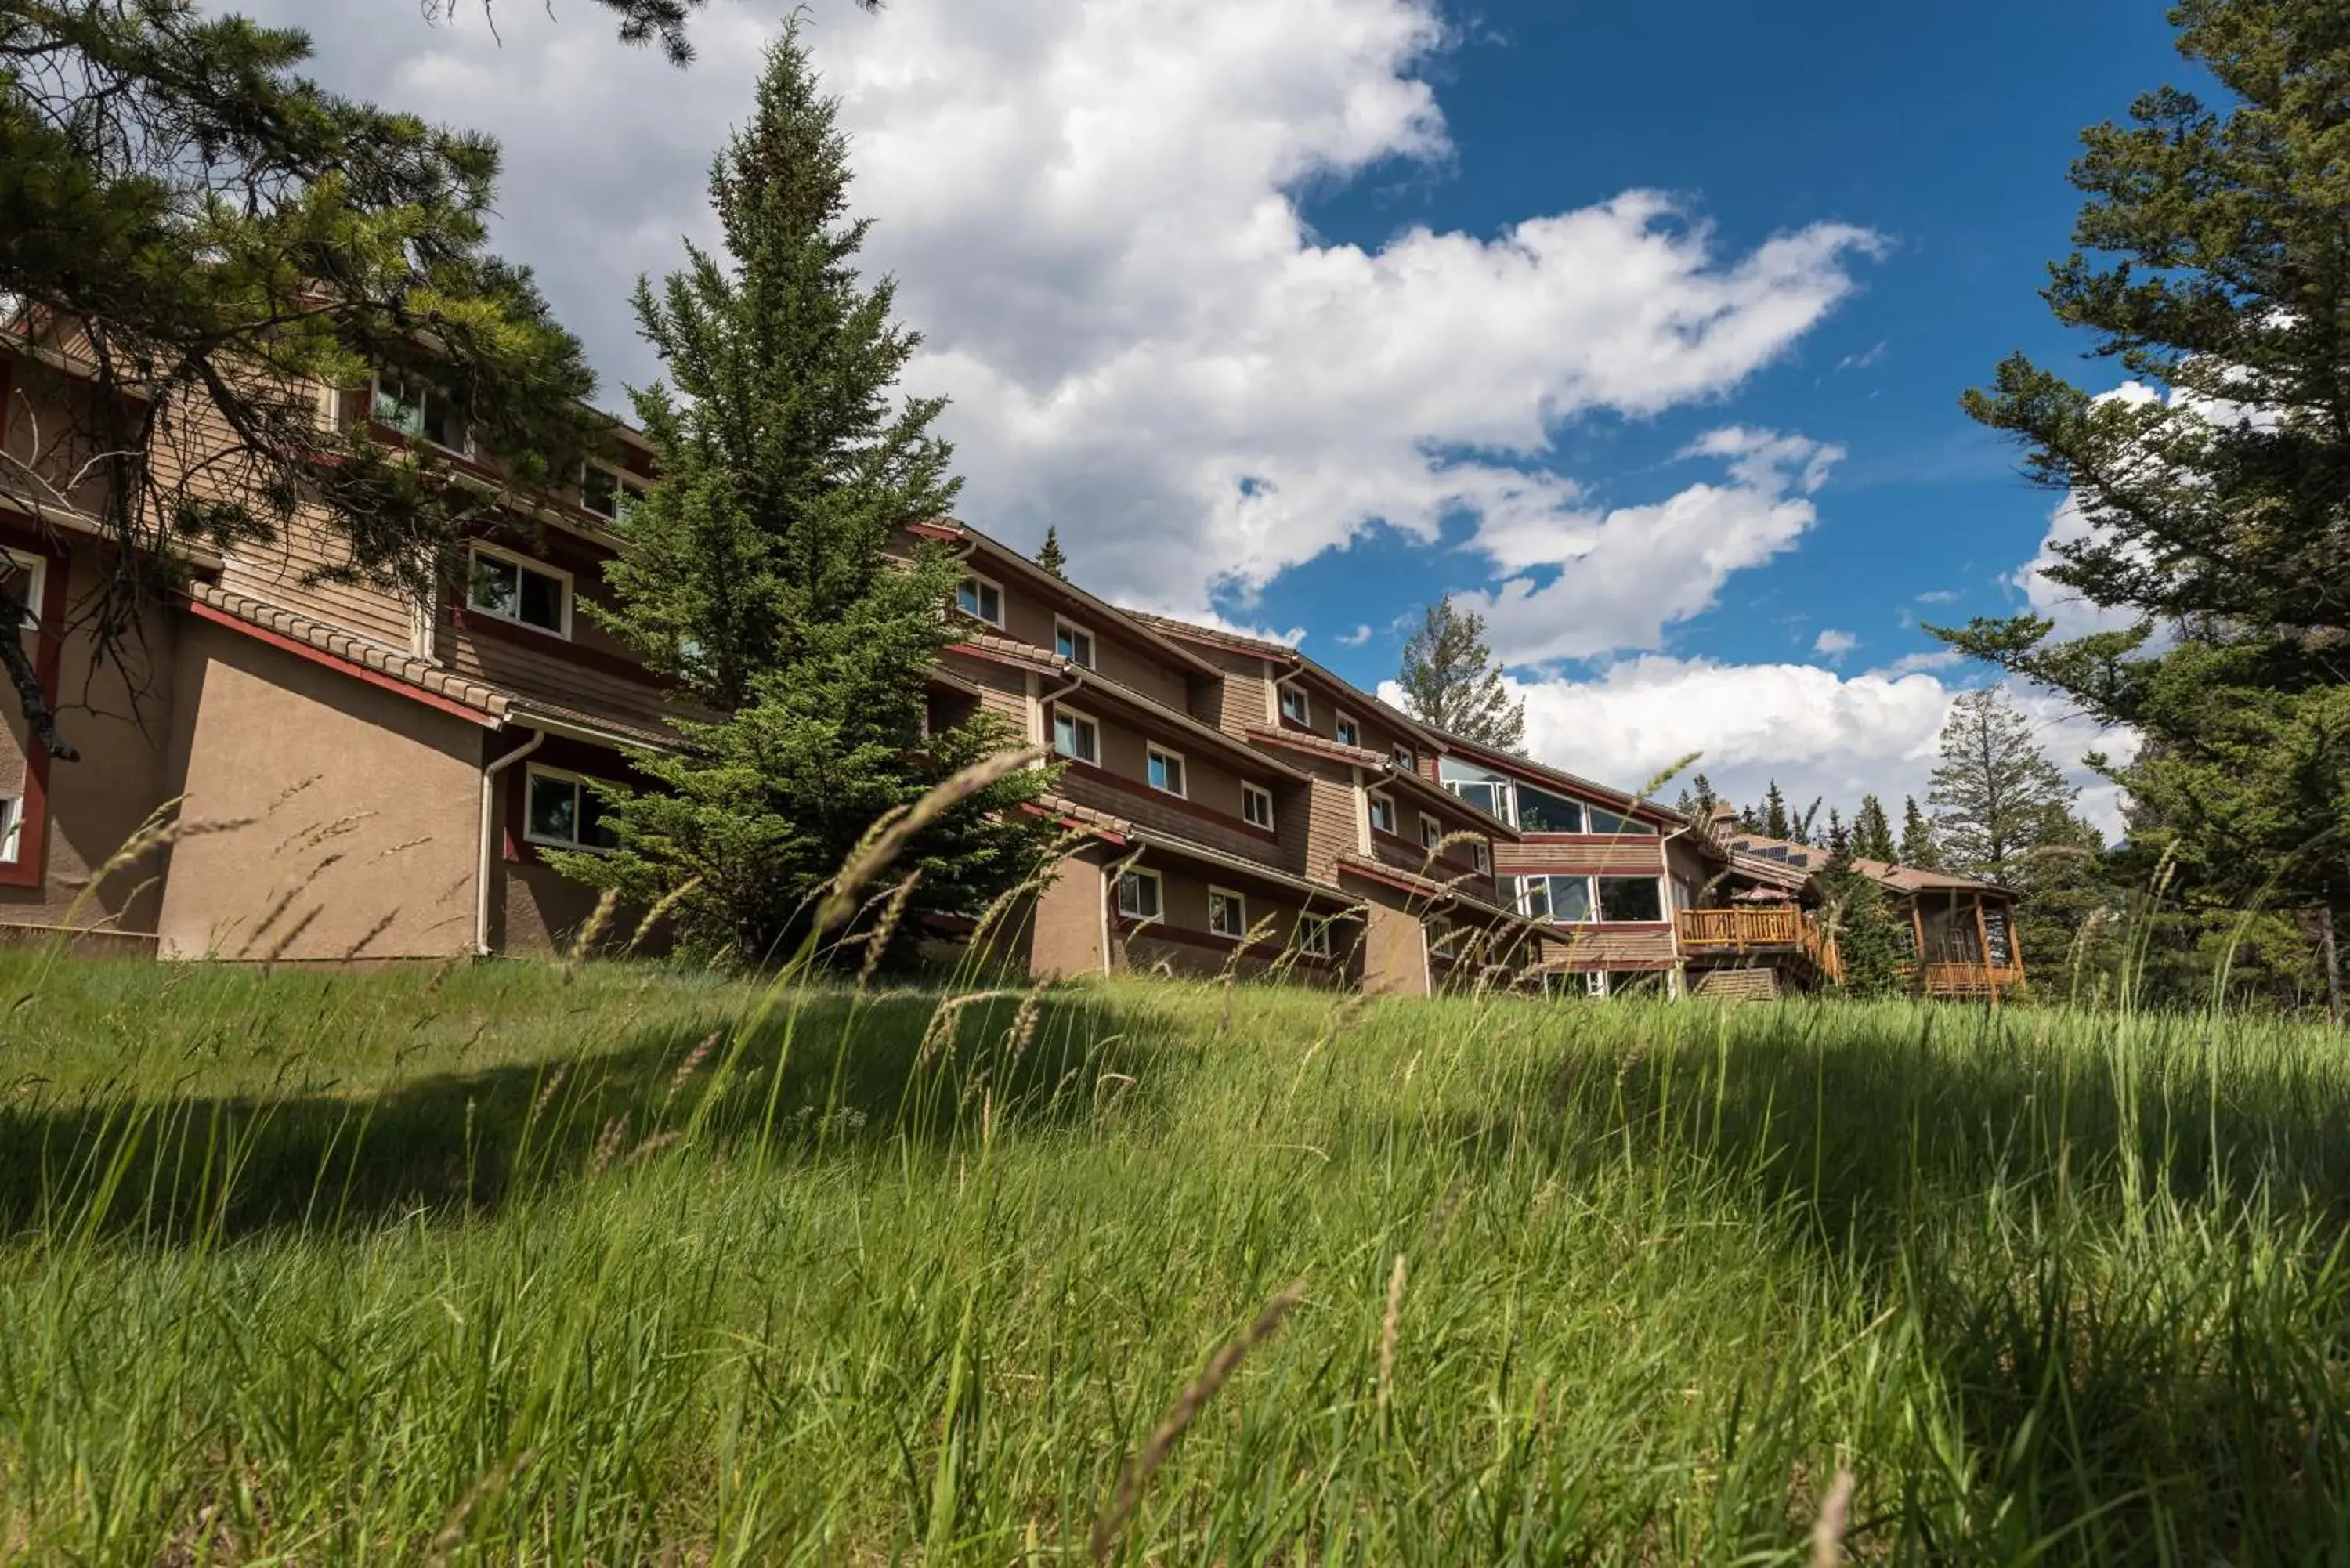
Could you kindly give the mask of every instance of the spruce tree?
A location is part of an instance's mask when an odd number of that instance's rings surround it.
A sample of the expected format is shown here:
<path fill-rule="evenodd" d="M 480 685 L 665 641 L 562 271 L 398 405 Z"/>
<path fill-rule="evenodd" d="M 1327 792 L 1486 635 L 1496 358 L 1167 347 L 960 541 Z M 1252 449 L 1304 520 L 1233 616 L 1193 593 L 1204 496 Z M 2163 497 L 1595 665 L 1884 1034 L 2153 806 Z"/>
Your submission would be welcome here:
<path fill-rule="evenodd" d="M 1057 539 L 1057 528 L 1049 524 L 1045 537 L 1035 559 L 1038 566 L 1056 577 L 1066 579 L 1066 556 Z"/>
<path fill-rule="evenodd" d="M 807 928 L 812 902 L 869 828 L 958 769 L 1013 742 L 1000 721 L 985 716 L 925 735 L 925 672 L 954 635 L 947 613 L 960 568 L 934 546 L 894 556 L 907 524 L 943 514 L 956 493 L 948 446 L 931 432 L 941 400 L 895 398 L 895 383 L 919 339 L 890 321 L 891 284 L 863 284 L 852 265 L 868 225 L 847 215 L 847 150 L 794 25 L 769 51 L 752 119 L 714 162 L 710 184 L 723 250 L 688 246 L 685 268 L 636 292 L 640 329 L 660 353 L 666 379 L 635 394 L 636 413 L 660 455 L 660 479 L 630 514 L 626 549 L 607 572 L 617 598 L 608 624 L 714 719 L 680 723 L 686 749 L 631 759 L 658 788 L 610 792 L 616 854 L 565 857 L 566 871 L 642 900 L 673 898 L 681 936 L 693 948 L 754 962 L 792 950 Z M 893 875 L 921 873 L 895 928 L 902 945 L 927 912 L 971 916 L 1032 869 L 1047 830 L 1017 807 L 1042 787 L 1043 774 L 1025 769 L 958 804 L 914 839 Z"/>
<path fill-rule="evenodd" d="M 1898 859 L 1898 851 L 1888 817 L 1882 801 L 1874 793 L 1864 795 L 1855 816 L 1851 831 L 1853 854 L 1858 858 L 1889 863 Z"/>
<path fill-rule="evenodd" d="M 2032 477 L 2070 496 L 2088 525 L 2082 537 L 2055 545 L 2052 581 L 2135 626 L 2061 641 L 2045 617 L 1981 619 L 1944 636 L 1958 648 L 2060 690 L 2097 720 L 2131 726 L 2147 742 L 2133 765 L 2111 770 L 2155 822 L 2178 883 L 2234 906 L 2308 909 L 2320 940 L 2350 914 L 2350 857 L 2342 853 L 2341 825 L 2350 820 L 2350 693 L 2339 654 L 2350 633 L 2350 542 L 2341 499 L 2350 488 L 2350 387 L 2341 334 L 2350 316 L 2350 182 L 2343 178 L 2344 102 L 2350 101 L 2350 35 L 2339 0 L 2188 0 L 2172 10 L 2179 52 L 2220 88 L 2213 102 L 2168 86 L 2137 99 L 2126 121 L 2089 128 L 2070 177 L 2083 194 L 2071 256 L 2053 265 L 2044 296 L 2058 321 L 2086 333 L 2090 355 L 2116 362 L 2147 396 L 2101 397 L 2018 354 L 1964 402 L 1970 416 L 2018 441 Z"/>
<path fill-rule="evenodd" d="M 1834 851 L 1821 877 L 1827 899 L 1821 917 L 1836 942 L 1844 986 L 1859 996 L 1887 995 L 1900 988 L 1899 967 L 1909 960 L 1906 932 L 1890 911 L 1882 888 L 1855 868 L 1849 844 Z"/>
<path fill-rule="evenodd" d="M 1905 796 L 1903 826 L 1898 846 L 1898 864 L 1919 869 L 1939 870 L 1943 867 L 1940 848 L 1936 840 L 1932 822 L 1920 808 L 1914 796 Z"/>
<path fill-rule="evenodd" d="M 1404 693 L 1404 708 L 1415 718 L 1462 739 L 1513 753 L 1523 744 L 1524 702 L 1512 700 L 1484 638 L 1483 618 L 1458 607 L 1449 593 L 1426 608 L 1422 622 L 1404 648 L 1399 680 Z"/>
<path fill-rule="evenodd" d="M 2074 793 L 2035 738 L 2029 720 L 1999 687 L 1964 692 L 1953 704 L 1940 736 L 1940 760 L 1933 772 L 1929 803 L 1934 809 L 1935 839 L 1946 868 L 2002 884 L 2020 885 L 2024 861 L 2066 818 Z"/>
<path fill-rule="evenodd" d="M 1761 825 L 1760 831 L 1766 836 L 1783 841 L 1792 841 L 1793 827 L 1783 793 L 1773 778 L 1768 784 L 1764 804 L 1758 815 Z"/>

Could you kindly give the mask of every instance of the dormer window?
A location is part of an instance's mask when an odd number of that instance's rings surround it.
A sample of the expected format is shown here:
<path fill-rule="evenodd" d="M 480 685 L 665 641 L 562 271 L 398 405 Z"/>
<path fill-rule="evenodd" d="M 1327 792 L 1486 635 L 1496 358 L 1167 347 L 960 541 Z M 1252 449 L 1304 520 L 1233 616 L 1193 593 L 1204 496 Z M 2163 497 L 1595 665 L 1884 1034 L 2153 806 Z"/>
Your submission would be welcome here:
<path fill-rule="evenodd" d="M 1279 687 L 1279 713 L 1285 722 L 1301 726 L 1310 726 L 1310 703 L 1308 695 L 1303 688 L 1293 684 L 1284 684 Z"/>
<path fill-rule="evenodd" d="M 472 547 L 466 602 L 469 611 L 567 639 L 570 635 L 572 580 L 568 573 L 494 547 L 477 544 Z"/>
<path fill-rule="evenodd" d="M 369 413 L 374 421 L 414 439 L 421 439 L 456 455 L 470 458 L 473 450 L 466 411 L 461 400 L 411 378 L 387 371 L 375 377 Z"/>
<path fill-rule="evenodd" d="M 1004 625 L 1003 594 L 1000 585 L 975 575 L 967 575 L 957 588 L 956 606 L 963 613 L 989 625 L 1001 628 Z"/>

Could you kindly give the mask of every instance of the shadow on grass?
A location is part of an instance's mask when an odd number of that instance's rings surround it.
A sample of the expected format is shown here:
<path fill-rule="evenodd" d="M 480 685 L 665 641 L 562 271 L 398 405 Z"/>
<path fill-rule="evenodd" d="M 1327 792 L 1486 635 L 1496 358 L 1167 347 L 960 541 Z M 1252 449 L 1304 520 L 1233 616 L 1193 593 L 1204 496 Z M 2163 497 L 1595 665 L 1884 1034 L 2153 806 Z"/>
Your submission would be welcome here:
<path fill-rule="evenodd" d="M 1097 1005 L 1083 994 L 990 995 L 958 1008 L 925 993 L 857 1001 L 844 994 L 810 994 L 786 1002 L 775 1017 L 665 1021 L 573 1055 L 394 1080 L 374 1094 L 129 1095 L 110 1086 L 70 1095 L 23 1095 L 0 1108 L 0 1234 L 127 1235 L 163 1244 L 226 1240 L 272 1230 L 364 1228 L 398 1216 L 484 1214 L 598 1171 L 669 1156 L 679 1144 L 727 1154 L 759 1147 L 794 1158 L 848 1158 L 904 1140 L 934 1149 L 1136 1111 L 1156 1075 L 1139 1069 L 1183 1047 L 1166 1022 L 1125 1006 L 1107 1037 Z"/>
<path fill-rule="evenodd" d="M 2116 1022 L 1952 1011 L 1918 1015 L 1791 1008 L 1730 1014 L 1723 1032 L 1627 1055 L 1574 1045 L 1550 1068 L 1536 1104 L 1512 1114 L 1463 1114 L 1407 1135 L 1451 1137 L 1472 1161 L 1535 1156 L 1575 1181 L 1622 1164 L 1694 1183 L 1755 1223 L 1787 1221 L 1794 1246 L 1859 1292 L 1892 1342 L 1926 1359 L 1939 1403 L 1911 1417 L 1943 1432 L 1947 1471 L 1904 1475 L 1898 1512 L 1877 1525 L 1908 1552 L 2003 1561 L 2341 1562 L 2350 1550 L 2350 1075 L 2310 1040 L 2270 1036 L 2262 1050 L 2231 1058 L 2199 1023 L 2172 1023 L 2131 1034 Z M 1941 1536 L 1955 1516 L 1970 1521 L 1964 1538 Z"/>

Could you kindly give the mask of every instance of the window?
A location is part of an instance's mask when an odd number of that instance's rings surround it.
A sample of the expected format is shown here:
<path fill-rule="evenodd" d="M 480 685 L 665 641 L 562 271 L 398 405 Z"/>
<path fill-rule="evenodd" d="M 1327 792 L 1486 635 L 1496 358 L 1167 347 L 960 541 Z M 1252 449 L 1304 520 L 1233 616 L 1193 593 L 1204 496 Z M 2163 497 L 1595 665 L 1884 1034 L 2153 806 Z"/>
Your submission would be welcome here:
<path fill-rule="evenodd" d="M 974 576 L 966 576 L 957 589 L 956 605 L 964 614 L 1000 628 L 1004 625 L 1002 590 L 1000 586 L 987 579 Z"/>
<path fill-rule="evenodd" d="M 1148 781 L 1154 789 L 1180 797 L 1186 794 L 1185 763 L 1181 755 L 1152 745 L 1148 748 L 1147 763 Z"/>
<path fill-rule="evenodd" d="M 1416 753 L 1409 746 L 1399 743 L 1392 747 L 1391 761 L 1398 769 L 1407 772 L 1417 772 Z"/>
<path fill-rule="evenodd" d="M 1397 829 L 1396 808 L 1391 797 L 1374 793 L 1368 795 L 1368 813 L 1370 825 L 1374 831 L 1394 835 Z"/>
<path fill-rule="evenodd" d="M 1279 696 L 1278 701 L 1280 716 L 1285 721 L 1303 726 L 1310 725 L 1310 702 L 1307 693 L 1300 687 L 1285 684 L 1278 688 Z"/>
<path fill-rule="evenodd" d="M 1332 918 L 1301 914 L 1298 923 L 1299 950 L 1307 956 L 1327 960 L 1333 956 L 1331 932 Z"/>
<path fill-rule="evenodd" d="M 1334 726 L 1335 738 L 1341 743 L 1352 746 L 1360 746 L 1360 736 L 1358 725 L 1352 717 L 1342 712 L 1336 716 Z"/>
<path fill-rule="evenodd" d="M 1597 877 L 1599 919 L 1605 921 L 1657 922 L 1665 919 L 1661 879 L 1655 877 Z"/>
<path fill-rule="evenodd" d="M 615 848 L 618 841 L 605 819 L 604 805 L 582 777 L 531 764 L 526 769 L 527 791 L 524 836 L 528 842 L 565 849 L 600 851 Z"/>
<path fill-rule="evenodd" d="M 616 522 L 624 520 L 631 508 L 645 497 L 645 487 L 641 483 L 598 465 L 589 464 L 585 468 L 581 484 L 581 506 L 587 511 Z"/>
<path fill-rule="evenodd" d="M 1606 999 L 1609 992 L 1609 976 L 1607 971 L 1592 971 L 1586 975 L 1586 988 L 1590 996 Z"/>
<path fill-rule="evenodd" d="M 1055 749 L 1062 755 L 1086 763 L 1099 763 L 1098 728 L 1094 720 L 1081 714 L 1056 707 L 1054 722 Z"/>
<path fill-rule="evenodd" d="M 1157 872 L 1130 868 L 1119 874 L 1117 888 L 1118 909 L 1122 917 L 1135 920 L 1154 920 L 1160 918 L 1163 907 L 1161 879 Z"/>
<path fill-rule="evenodd" d="M 13 550 L 0 549 L 0 581 L 23 606 L 22 631 L 37 630 L 46 583 L 47 560 L 43 557 Z"/>
<path fill-rule="evenodd" d="M 1490 858 L 1486 841 L 1481 837 L 1474 837 L 1470 840 L 1471 861 L 1478 872 L 1490 874 Z"/>
<path fill-rule="evenodd" d="M 1419 818 L 1420 844 L 1424 850 L 1434 852 L 1442 839 L 1442 825 L 1432 817 L 1421 813 Z"/>
<path fill-rule="evenodd" d="M 1274 796 L 1270 791 L 1252 784 L 1242 783 L 1243 816 L 1250 825 L 1270 832 L 1275 828 Z"/>
<path fill-rule="evenodd" d="M 1589 831 L 1595 834 L 1654 836 L 1656 830 L 1649 825 L 1595 806 L 1588 809 Z"/>
<path fill-rule="evenodd" d="M 570 574 L 503 552 L 477 545 L 473 551 L 467 602 L 470 610 L 567 638 L 570 633 Z"/>
<path fill-rule="evenodd" d="M 409 378 L 391 373 L 378 374 L 371 397 L 371 418 L 412 438 L 421 438 L 459 456 L 471 455 L 472 443 L 465 410 L 462 401 Z"/>
<path fill-rule="evenodd" d="M 24 815 L 23 802 L 20 797 L 0 797 L 0 863 L 16 863 L 19 858 Z"/>
<path fill-rule="evenodd" d="M 1445 786 L 1466 803 L 1499 819 L 1506 821 L 1508 784 L 1489 781 L 1453 781 Z"/>
<path fill-rule="evenodd" d="M 1585 809 L 1580 803 L 1521 783 L 1514 787 L 1518 815 L 1517 826 L 1525 832 L 1534 833 L 1579 834 L 1585 831 Z"/>
<path fill-rule="evenodd" d="M 1556 876 L 1533 876 L 1516 879 L 1516 907 L 1527 917 L 1563 924 L 1586 922 L 1591 919 L 1591 898 L 1590 879 L 1584 877 Z"/>
<path fill-rule="evenodd" d="M 1209 890 L 1209 929 L 1214 934 L 1237 939 L 1244 937 L 1248 929 L 1244 898 L 1240 893 L 1228 889 L 1211 887 Z"/>
<path fill-rule="evenodd" d="M 1094 639 L 1088 631 L 1065 621 L 1056 621 L 1056 651 L 1060 657 L 1088 670 L 1096 667 Z"/>

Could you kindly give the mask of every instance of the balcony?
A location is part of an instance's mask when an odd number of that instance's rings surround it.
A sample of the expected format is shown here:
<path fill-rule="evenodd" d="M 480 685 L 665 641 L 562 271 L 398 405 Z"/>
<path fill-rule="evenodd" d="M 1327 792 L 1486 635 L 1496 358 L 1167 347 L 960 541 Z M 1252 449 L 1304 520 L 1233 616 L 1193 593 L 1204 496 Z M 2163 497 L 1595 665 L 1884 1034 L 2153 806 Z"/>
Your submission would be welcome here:
<path fill-rule="evenodd" d="M 1829 980 L 1841 980 L 1841 968 L 1835 944 L 1825 937 L 1804 911 L 1792 906 L 1684 909 L 1676 912 L 1677 934 L 1684 954 L 1700 964 L 1749 957 L 1784 956 L 1794 958 Z"/>

